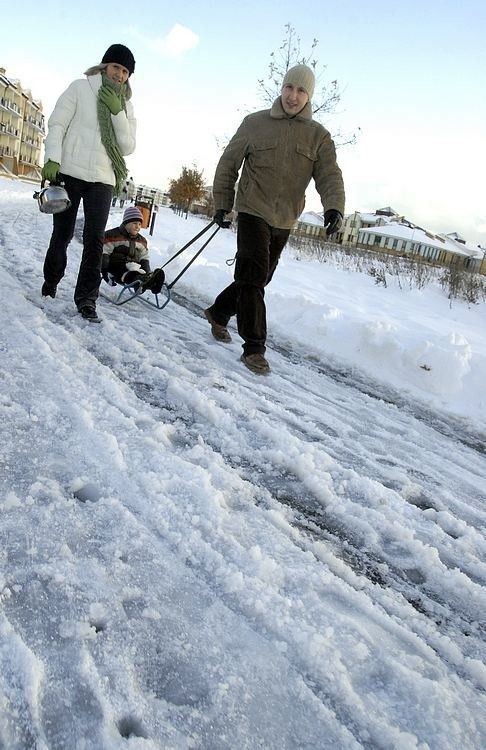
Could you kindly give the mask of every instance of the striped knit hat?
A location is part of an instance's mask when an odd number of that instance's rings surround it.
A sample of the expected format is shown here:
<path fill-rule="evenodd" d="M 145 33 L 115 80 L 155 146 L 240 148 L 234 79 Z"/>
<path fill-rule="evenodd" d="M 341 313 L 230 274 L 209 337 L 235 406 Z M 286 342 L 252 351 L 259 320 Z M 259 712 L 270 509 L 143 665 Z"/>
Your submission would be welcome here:
<path fill-rule="evenodd" d="M 139 221 L 143 223 L 143 216 L 141 210 L 136 206 L 130 206 L 124 211 L 122 223 L 123 225 L 134 221 Z"/>

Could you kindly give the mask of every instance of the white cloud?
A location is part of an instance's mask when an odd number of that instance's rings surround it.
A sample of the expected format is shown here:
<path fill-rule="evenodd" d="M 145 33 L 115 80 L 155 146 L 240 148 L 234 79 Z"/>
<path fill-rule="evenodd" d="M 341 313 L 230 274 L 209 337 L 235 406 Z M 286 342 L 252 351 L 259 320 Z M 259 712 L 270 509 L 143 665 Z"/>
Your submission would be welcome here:
<path fill-rule="evenodd" d="M 131 27 L 130 32 L 140 40 L 146 46 L 158 55 L 169 58 L 175 58 L 193 48 L 199 44 L 199 36 L 190 29 L 178 23 L 177 22 L 163 38 L 150 38 L 141 34 L 135 29 Z"/>

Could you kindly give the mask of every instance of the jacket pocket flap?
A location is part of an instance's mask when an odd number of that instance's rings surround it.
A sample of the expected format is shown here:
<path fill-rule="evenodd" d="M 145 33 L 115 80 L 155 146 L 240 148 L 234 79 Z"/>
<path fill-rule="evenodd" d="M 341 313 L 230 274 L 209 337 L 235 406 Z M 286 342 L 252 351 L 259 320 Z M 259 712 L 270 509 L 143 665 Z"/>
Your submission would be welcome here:
<path fill-rule="evenodd" d="M 316 149 L 311 147 L 311 146 L 306 144 L 296 143 L 296 149 L 297 153 L 306 157 L 312 161 L 316 161 L 317 157 Z"/>
<path fill-rule="evenodd" d="M 262 142 L 254 143 L 253 146 L 255 152 L 267 151 L 268 150 L 275 149 L 276 147 L 276 142 L 274 141 L 265 141 L 267 142 Z"/>

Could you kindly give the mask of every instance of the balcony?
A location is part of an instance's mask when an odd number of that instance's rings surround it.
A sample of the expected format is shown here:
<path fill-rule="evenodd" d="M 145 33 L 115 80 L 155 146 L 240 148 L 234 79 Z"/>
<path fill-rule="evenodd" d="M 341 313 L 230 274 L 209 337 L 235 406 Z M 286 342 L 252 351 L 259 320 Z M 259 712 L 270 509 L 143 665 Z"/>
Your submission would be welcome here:
<path fill-rule="evenodd" d="M 11 113 L 17 117 L 21 119 L 22 115 L 19 108 L 15 103 L 0 97 L 0 108 Z"/>
<path fill-rule="evenodd" d="M 19 136 L 19 131 L 16 129 L 12 128 L 9 124 L 5 123 L 0 123 L 0 135 L 4 134 L 10 137 L 14 138 L 18 138 Z"/>

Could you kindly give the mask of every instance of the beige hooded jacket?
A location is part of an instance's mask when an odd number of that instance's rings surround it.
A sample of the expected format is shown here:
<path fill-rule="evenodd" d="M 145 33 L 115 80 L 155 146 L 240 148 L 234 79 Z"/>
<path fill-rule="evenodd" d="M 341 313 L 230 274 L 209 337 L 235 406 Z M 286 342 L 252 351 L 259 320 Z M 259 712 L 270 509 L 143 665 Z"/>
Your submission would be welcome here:
<path fill-rule="evenodd" d="M 223 153 L 217 166 L 213 187 L 215 209 L 223 209 L 228 212 L 234 209 L 263 218 L 270 225 L 277 228 L 291 228 L 304 209 L 305 191 L 312 177 L 325 210 L 336 209 L 344 216 L 345 195 L 341 170 L 337 164 L 335 147 L 329 132 L 320 124 L 313 120 L 310 101 L 298 115 L 291 117 L 284 111 L 279 97 L 269 110 L 264 110 L 248 115 L 243 121 Z M 243 165 L 235 202 L 235 186 L 242 163 Z"/>

